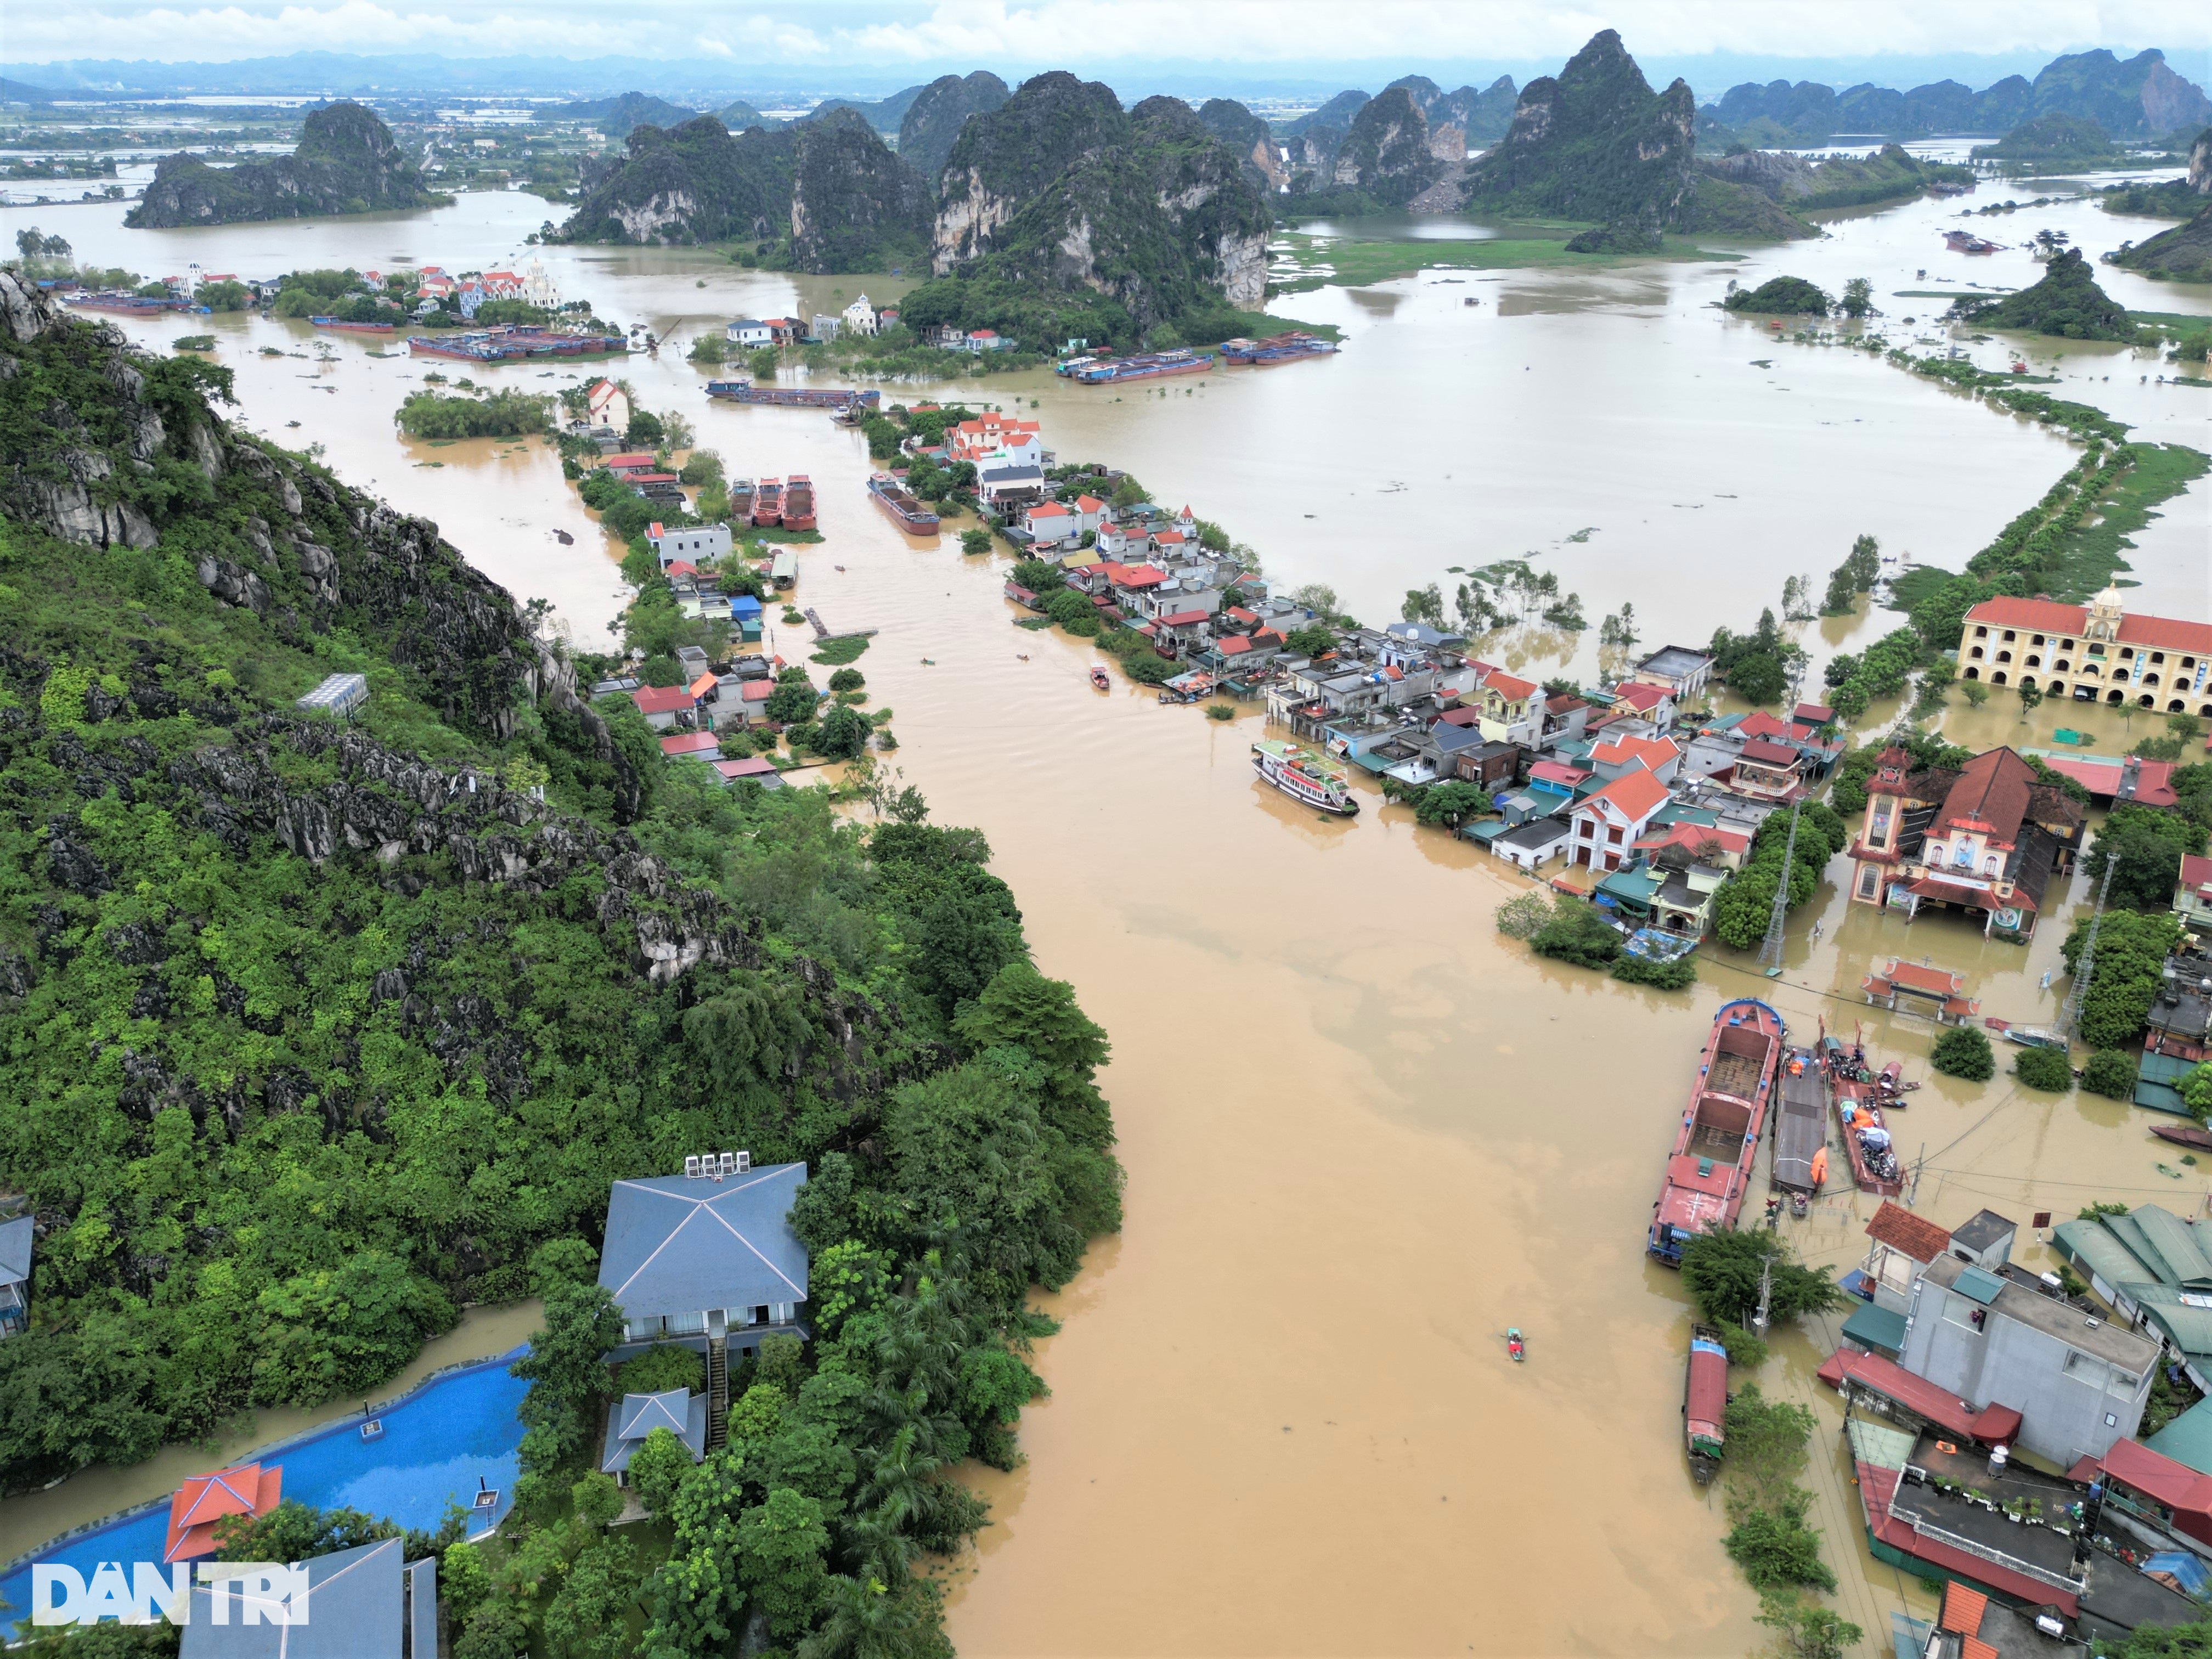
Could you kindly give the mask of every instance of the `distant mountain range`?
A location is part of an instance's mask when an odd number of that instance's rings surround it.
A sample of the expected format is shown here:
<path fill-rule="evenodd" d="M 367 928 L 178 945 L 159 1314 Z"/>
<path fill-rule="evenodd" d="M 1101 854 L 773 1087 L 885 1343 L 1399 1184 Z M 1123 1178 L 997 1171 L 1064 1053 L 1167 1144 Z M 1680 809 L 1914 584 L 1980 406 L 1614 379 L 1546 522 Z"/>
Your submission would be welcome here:
<path fill-rule="evenodd" d="M 2045 67 L 2032 81 L 2015 74 L 1978 92 L 1954 80 L 1935 82 L 1903 92 L 1865 83 L 1842 90 L 1809 82 L 1738 84 L 1711 106 L 1714 114 L 1741 139 L 1755 146 L 1818 145 L 1838 135 L 1908 138 L 1938 133 L 2003 134 L 2036 117 L 2054 115 L 2094 122 L 2112 138 L 2142 139 L 2194 131 L 2212 121 L 2212 98 L 2166 64 L 2163 53 L 2154 48 L 2124 61 L 2106 49 L 2060 57 Z"/>

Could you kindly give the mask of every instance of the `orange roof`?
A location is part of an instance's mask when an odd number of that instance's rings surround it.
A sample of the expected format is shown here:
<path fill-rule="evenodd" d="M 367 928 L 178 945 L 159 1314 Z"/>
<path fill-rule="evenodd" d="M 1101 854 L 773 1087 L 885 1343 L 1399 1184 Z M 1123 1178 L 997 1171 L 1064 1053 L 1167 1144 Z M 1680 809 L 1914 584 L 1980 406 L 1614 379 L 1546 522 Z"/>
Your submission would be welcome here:
<path fill-rule="evenodd" d="M 1105 503 L 1097 498 L 1086 495 L 1081 495 L 1077 498 L 1076 506 L 1082 512 L 1087 514 L 1093 514 L 1103 510 Z"/>
<path fill-rule="evenodd" d="M 694 697 L 701 696 L 715 687 L 718 683 L 716 676 L 710 672 L 703 672 L 690 684 L 688 690 Z"/>
<path fill-rule="evenodd" d="M 1027 514 L 1032 518 L 1038 517 L 1070 516 L 1069 508 L 1055 501 L 1047 501 L 1030 507 Z"/>
<path fill-rule="evenodd" d="M 1615 687 L 1615 702 L 1627 704 L 1640 710 L 1649 710 L 1662 702 L 1670 700 L 1672 694 L 1667 688 L 1640 682 L 1632 682 Z"/>
<path fill-rule="evenodd" d="M 1483 683 L 1485 689 L 1493 690 L 1508 702 L 1525 699 L 1539 689 L 1536 684 L 1508 674 L 1492 672 Z"/>
<path fill-rule="evenodd" d="M 2118 633 L 2120 641 L 2185 651 L 2212 652 L 2212 624 L 2124 613 Z"/>
<path fill-rule="evenodd" d="M 1987 1596 L 1952 1580 L 1946 1584 L 1941 1618 L 1941 1629 L 1972 1636 L 1978 1632 L 1987 1605 Z"/>
<path fill-rule="evenodd" d="M 1719 846 L 1724 852 L 1740 854 L 1748 850 L 1752 838 L 1750 834 L 1718 828 L 1677 822 L 1666 827 L 1665 831 L 1641 837 L 1633 845 L 1637 850 L 1656 851 L 1667 847 L 1678 845 L 1692 851 L 1710 842 Z"/>
<path fill-rule="evenodd" d="M 709 751 L 719 751 L 720 738 L 713 732 L 697 732 L 666 737 L 660 740 L 660 747 L 666 757 L 678 757 Z"/>
<path fill-rule="evenodd" d="M 1659 767 L 1680 758 L 1680 750 L 1671 739 L 1624 736 L 1597 745 L 1591 750 L 1590 760 L 1600 764 L 1613 764 L 1631 761 L 1639 762 L 1655 773 Z"/>
<path fill-rule="evenodd" d="M 1602 800 L 1634 822 L 1647 818 L 1669 799 L 1667 787 L 1651 773 L 1639 765 L 1587 797 L 1581 806 L 1588 806 Z"/>
<path fill-rule="evenodd" d="M 187 1480 L 172 1498 L 163 1560 L 173 1563 L 214 1554 L 216 1548 L 215 1527 L 223 1516 L 237 1515 L 257 1518 L 276 1507 L 281 1497 L 282 1466 L 255 1464 L 226 1469 Z"/>
<path fill-rule="evenodd" d="M 1864 1231 L 1871 1238 L 1896 1249 L 1917 1261 L 1931 1261 L 1949 1246 L 1950 1232 L 1886 1198 Z"/>
<path fill-rule="evenodd" d="M 1966 623 L 2075 635 L 2081 634 L 2087 617 L 2086 608 L 2045 599 L 2008 597 L 1992 598 L 1972 607 L 1966 615 Z"/>

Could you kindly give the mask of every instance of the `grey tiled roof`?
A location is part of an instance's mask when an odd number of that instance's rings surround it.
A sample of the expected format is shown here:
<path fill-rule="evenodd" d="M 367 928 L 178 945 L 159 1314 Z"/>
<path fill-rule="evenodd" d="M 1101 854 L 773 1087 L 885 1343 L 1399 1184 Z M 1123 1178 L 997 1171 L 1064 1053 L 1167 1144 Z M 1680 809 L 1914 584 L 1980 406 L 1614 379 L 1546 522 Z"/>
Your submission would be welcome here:
<path fill-rule="evenodd" d="M 805 1300 L 809 1256 L 789 1224 L 790 1206 L 807 1173 L 803 1163 L 763 1167 L 719 1181 L 675 1176 L 616 1182 L 611 1191 L 599 1279 L 631 1319 Z"/>

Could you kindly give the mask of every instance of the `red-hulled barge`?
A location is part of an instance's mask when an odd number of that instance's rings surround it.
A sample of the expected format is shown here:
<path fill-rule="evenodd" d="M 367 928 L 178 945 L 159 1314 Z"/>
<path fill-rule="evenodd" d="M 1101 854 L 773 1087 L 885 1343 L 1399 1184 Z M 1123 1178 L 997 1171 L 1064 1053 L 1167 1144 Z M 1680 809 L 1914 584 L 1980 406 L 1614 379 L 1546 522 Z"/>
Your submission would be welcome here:
<path fill-rule="evenodd" d="M 1734 1225 L 1746 1195 L 1765 1118 L 1771 1104 L 1786 1034 L 1785 1024 L 1777 1010 L 1753 998 L 1724 1003 L 1716 1017 L 1692 1094 L 1680 1122 L 1647 1237 L 1647 1252 L 1668 1266 L 1680 1266 L 1684 1243 L 1702 1231 Z"/>

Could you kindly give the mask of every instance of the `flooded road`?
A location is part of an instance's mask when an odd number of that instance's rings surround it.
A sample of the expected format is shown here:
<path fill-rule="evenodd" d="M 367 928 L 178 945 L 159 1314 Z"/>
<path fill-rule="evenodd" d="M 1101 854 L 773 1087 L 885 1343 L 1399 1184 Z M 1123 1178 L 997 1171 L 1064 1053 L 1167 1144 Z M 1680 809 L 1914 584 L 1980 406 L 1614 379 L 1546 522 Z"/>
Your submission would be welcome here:
<path fill-rule="evenodd" d="M 1742 1654 L 1761 1640 L 1715 1493 L 1695 1486 L 1679 1447 L 1686 1315 L 1674 1275 L 1646 1264 L 1641 1232 L 1712 1011 L 1725 996 L 1767 994 L 1799 1036 L 1863 1021 L 1869 1047 L 1924 1078 L 1932 1031 L 1867 1008 L 1857 988 L 1872 958 L 1929 956 L 1966 974 L 1987 1012 L 2049 1019 L 2064 983 L 2039 990 L 2057 963 L 2061 915 L 2028 948 L 1933 916 L 1911 925 L 1850 905 L 1832 881 L 1794 920 L 1785 975 L 1778 983 L 1722 950 L 1701 955 L 1701 983 L 1662 994 L 1530 958 L 1493 932 L 1491 913 L 1524 884 L 1466 844 L 1369 795 L 1358 821 L 1319 820 L 1254 780 L 1248 744 L 1265 728 L 1088 686 L 1089 647 L 1064 635 L 1018 631 L 1001 596 L 1004 561 L 906 538 L 870 507 L 858 435 L 813 413 L 709 406 L 678 356 L 620 366 L 652 408 L 677 408 L 743 474 L 811 473 L 817 484 L 822 545 L 799 549 L 799 598 L 837 629 L 878 627 L 859 664 L 903 744 L 893 759 L 942 820 L 983 827 L 1014 890 L 1041 967 L 1074 985 L 1111 1036 L 1128 1224 L 1048 1306 L 1066 1322 L 1037 1357 L 1054 1393 L 1024 1419 L 1027 1465 L 1011 1476 L 975 1471 L 994 1522 L 955 1571 L 951 1633 L 965 1653 L 988 1655 Z M 1648 645 L 1748 626 L 1796 573 L 1818 587 L 1860 532 L 1954 568 L 2050 483 L 2074 452 L 2049 434 L 1850 352 L 1763 338 L 1764 330 L 1704 307 L 1738 281 L 1790 270 L 1836 287 L 1863 271 L 1880 292 L 1943 258 L 1928 204 L 1855 221 L 1831 242 L 1757 252 L 1743 264 L 1633 267 L 1602 276 L 1414 277 L 1379 289 L 1296 295 L 1285 308 L 1341 324 L 1349 344 L 1328 362 L 1120 393 L 1018 374 L 959 388 L 970 399 L 1025 406 L 1061 458 L 1108 459 L 1258 548 L 1270 576 L 1333 584 L 1369 620 L 1388 620 L 1406 586 L 1536 551 L 1593 619 L 1632 601 Z M 621 583 L 550 452 L 534 442 L 415 447 L 394 434 L 390 414 L 428 365 L 333 342 L 333 366 L 296 325 L 216 319 L 246 424 L 298 446 L 318 441 L 349 479 L 433 519 L 471 560 L 524 597 L 544 595 L 579 643 L 605 638 Z M 1918 1205 L 1954 1224 L 2151 1195 L 2193 1212 L 2200 1179 L 2163 1176 L 2139 1113 L 2091 1097 L 1935 1079 L 1910 1098 L 1900 1150 L 1924 1157 Z M 787 279 L 736 272 L 710 255 L 546 250 L 611 319 L 684 331 L 737 313 L 801 307 Z M 448 270 L 526 252 L 518 240 L 543 204 L 465 197 L 458 208 L 379 225 L 323 225 L 317 263 L 387 260 L 397 245 Z M 1889 1612 L 1926 1601 L 1869 1558 L 1832 1433 L 1816 1437 L 1814 1517 L 1844 1583 L 1837 1604 L 1881 1640 Z M 2201 445 L 2205 392 L 2137 384 L 2148 359 L 2072 349 L 2061 371 L 2106 383 L 2052 389 Z M 2133 560 L 2160 609 L 2207 617 L 2204 489 L 2171 505 Z M 1946 717 L 1946 732 L 1972 745 L 2046 744 L 2056 723 L 2121 744 L 2115 717 L 2008 702 Z M 1592 675 L 1595 633 L 1518 629 L 1484 650 L 1517 668 Z M 1791 1233 L 1814 1260 L 1855 1265 L 1872 1200 L 1833 1194 Z M 1838 1420 L 1833 1399 L 1809 1381 L 1833 1329 L 1784 1339 L 1763 1382 Z M 150 268 L 168 234 L 70 230 L 85 257 Z M 1863 612 L 1806 627 L 1815 656 L 1858 647 L 1901 619 Z M 259 269 L 215 239 L 257 237 L 265 261 L 287 259 L 269 227 L 191 234 L 207 267 Z M 2174 292 L 2114 273 L 2128 302 L 2181 308 Z M 210 329 L 209 319 L 129 325 L 148 341 Z M 469 370 L 495 385 L 538 384 L 528 369 Z M 1526 1365 L 1513 1366 L 1501 1334 L 1530 1338 Z"/>

